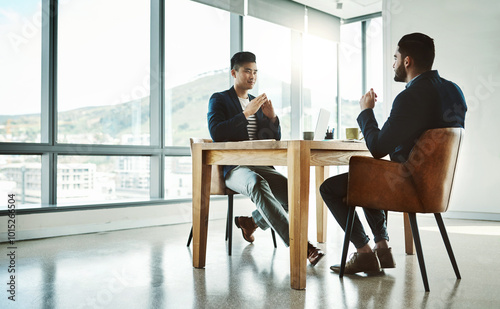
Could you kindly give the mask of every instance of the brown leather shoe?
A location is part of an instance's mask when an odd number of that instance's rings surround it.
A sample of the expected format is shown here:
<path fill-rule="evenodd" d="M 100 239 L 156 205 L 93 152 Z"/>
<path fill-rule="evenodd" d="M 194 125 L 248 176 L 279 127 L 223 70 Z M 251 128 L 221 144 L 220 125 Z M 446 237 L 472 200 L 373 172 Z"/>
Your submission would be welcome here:
<path fill-rule="evenodd" d="M 381 268 L 395 268 L 396 264 L 393 258 L 392 252 L 392 248 L 380 248 L 372 250 L 377 253 L 377 256 L 379 260 Z"/>
<path fill-rule="evenodd" d="M 379 273 L 382 271 L 380 265 L 376 252 L 364 253 L 360 253 L 356 252 L 352 254 L 350 259 L 346 263 L 344 274 L 354 274 L 359 272 L 372 273 Z M 331 270 L 335 272 L 340 272 L 340 264 L 337 264 L 330 267 Z"/>
<path fill-rule="evenodd" d="M 309 242 L 308 243 L 308 259 L 312 266 L 314 266 L 323 258 L 325 254 L 320 249 L 315 247 Z"/>
<path fill-rule="evenodd" d="M 244 239 L 249 242 L 253 244 L 254 238 L 253 234 L 258 227 L 255 223 L 252 217 L 245 217 L 241 216 L 239 217 L 235 217 L 235 222 L 236 226 L 242 230 L 242 234 Z"/>

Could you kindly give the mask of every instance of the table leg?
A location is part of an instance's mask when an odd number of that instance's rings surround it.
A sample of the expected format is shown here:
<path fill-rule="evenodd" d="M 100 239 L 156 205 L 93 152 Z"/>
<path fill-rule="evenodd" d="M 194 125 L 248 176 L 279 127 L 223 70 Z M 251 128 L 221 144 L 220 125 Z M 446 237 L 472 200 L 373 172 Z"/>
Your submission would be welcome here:
<path fill-rule="evenodd" d="M 409 218 L 409 215 L 406 213 L 404 213 L 404 224 L 405 244 L 405 248 L 406 254 L 410 255 L 414 255 L 415 253 L 415 247 L 412 234 Z"/>
<path fill-rule="evenodd" d="M 310 150 L 307 142 L 301 141 L 290 141 L 288 145 L 287 155 L 288 173 L 288 193 L 290 226 L 289 224 L 290 234 L 290 273 L 291 287 L 294 289 L 305 289 L 306 285 L 307 259 L 308 223 L 308 209 L 310 166 Z"/>
<path fill-rule="evenodd" d="M 317 241 L 321 243 L 326 242 L 327 228 L 327 220 L 328 214 L 326 205 L 324 203 L 319 191 L 320 186 L 329 174 L 329 166 L 315 166 L 315 174 L 316 196 L 316 210 L 317 232 Z"/>
<path fill-rule="evenodd" d="M 193 179 L 192 183 L 193 189 L 192 207 L 193 217 L 193 266 L 196 268 L 201 268 L 205 267 L 208 224 L 208 219 L 210 195 L 211 173 L 211 165 L 203 164 L 204 160 L 200 145 L 193 144 L 192 159 L 192 175 Z"/>

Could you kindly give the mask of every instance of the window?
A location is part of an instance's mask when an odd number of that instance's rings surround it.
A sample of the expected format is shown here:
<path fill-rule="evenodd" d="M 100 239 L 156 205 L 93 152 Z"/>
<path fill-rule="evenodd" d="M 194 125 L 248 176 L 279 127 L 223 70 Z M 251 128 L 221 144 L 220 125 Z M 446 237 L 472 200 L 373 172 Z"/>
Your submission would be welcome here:
<path fill-rule="evenodd" d="M 166 116 L 165 127 L 166 145 L 173 146 L 189 146 L 189 138 L 193 137 L 210 138 L 207 121 L 208 103 L 211 94 L 229 89 L 229 74 L 230 58 L 229 54 L 230 32 L 230 13 L 201 4 L 186 0 L 170 0 L 166 2 L 165 15 L 165 60 L 166 72 L 165 77 L 166 99 Z"/>
<path fill-rule="evenodd" d="M 358 127 L 356 119 L 360 112 L 359 105 L 359 100 L 362 95 L 362 60 L 361 49 L 362 45 L 361 38 L 361 22 L 346 24 L 341 26 L 341 39 L 339 55 L 340 77 L 341 112 L 341 125 L 338 137 L 344 140 L 345 136 L 345 128 L 352 127 Z"/>
<path fill-rule="evenodd" d="M 149 157 L 135 156 L 58 156 L 58 181 L 57 204 L 100 202 L 114 200 L 124 200 L 149 199 L 150 179 L 149 169 L 150 161 Z"/>
<path fill-rule="evenodd" d="M 0 115 L 0 142 L 41 142 L 41 29 L 42 25 L 41 16 L 41 6 L 39 0 L 14 1 L 0 0 L 0 100 L 1 104 Z"/>
<path fill-rule="evenodd" d="M 337 127 L 337 45 L 335 42 L 310 35 L 305 35 L 303 42 L 304 53 L 303 68 L 303 111 L 302 115 L 303 127 L 305 131 L 314 131 L 320 108 L 327 109 L 330 113 L 329 129 L 333 129 Z"/>
<path fill-rule="evenodd" d="M 366 61 L 367 73 L 366 71 L 367 85 L 368 89 L 373 88 L 377 94 L 377 100 L 374 110 L 376 118 L 381 127 L 385 119 L 384 107 L 383 78 L 384 67 L 383 69 L 384 62 L 382 61 L 383 57 L 383 36 L 382 17 L 378 17 L 366 21 L 367 26 L 366 33 L 366 41 L 367 57 Z"/>
<path fill-rule="evenodd" d="M 17 203 L 20 207 L 31 204 L 41 204 L 41 156 L 23 155 L 0 155 L 0 196 L 6 197 L 9 194 L 15 194 Z M 6 204 L 2 203 L 4 206 L 6 209 Z"/>
<path fill-rule="evenodd" d="M 171 200 L 191 198 L 192 191 L 191 159 L 189 155 L 189 137 L 209 138 L 206 116 L 210 96 L 215 92 L 226 90 L 232 85 L 229 69 L 231 53 L 242 44 L 244 49 L 256 53 L 259 70 L 258 82 L 251 93 L 257 95 L 265 92 L 272 101 L 281 124 L 283 139 L 296 138 L 302 128 L 313 130 L 320 107 L 331 111 L 330 128 L 357 126 L 355 119 L 358 113 L 363 81 L 370 87 L 378 88 L 379 101 L 383 101 L 381 84 L 382 60 L 381 18 L 342 25 L 342 44 L 299 32 L 301 27 L 279 25 L 250 16 L 232 19 L 230 12 L 188 0 L 137 1 L 131 0 L 14 1 L 0 0 L 0 123 L 0 194 L 15 193 L 21 209 L 37 209 L 73 205 L 81 206 L 105 203 L 157 203 L 157 199 Z M 154 77 L 162 79 L 160 86 L 151 88 L 150 82 Z M 50 4 L 57 5 L 58 14 L 51 15 Z M 361 54 L 363 43 L 367 52 L 364 60 Z M 219 5 L 213 1 L 214 5 L 231 9 L 232 5 Z M 236 30 L 229 29 L 241 21 Z M 377 118 L 383 109 L 375 110 Z M 364 30 L 367 40 L 361 41 Z M 342 112 L 337 114 L 338 101 Z M 343 138 L 341 130 L 337 136 Z"/>
<path fill-rule="evenodd" d="M 93 144 L 149 145 L 149 104 L 150 12 L 150 1 L 116 0 L 89 0 L 87 1 L 66 1 L 59 4 L 58 20 L 58 143 Z"/>
<path fill-rule="evenodd" d="M 255 54 L 258 68 L 258 78 L 254 88 L 249 92 L 253 95 L 257 96 L 262 93 L 266 93 L 268 98 L 271 100 L 276 113 L 280 120 L 282 139 L 291 139 L 291 105 L 290 101 L 291 73 L 291 30 L 287 28 L 280 26 L 251 17 L 246 17 L 244 21 L 244 50 L 250 51 Z"/>
<path fill-rule="evenodd" d="M 358 127 L 356 119 L 360 112 L 359 105 L 359 100 L 362 95 L 372 87 L 377 94 L 377 102 L 374 109 L 375 116 L 381 127 L 384 119 L 383 96 L 383 45 L 382 17 L 346 24 L 341 26 L 341 39 L 339 60 L 340 66 L 341 110 L 341 138 L 345 138 L 345 128 L 350 127 Z M 363 60 L 362 48 L 365 47 L 366 55 Z M 366 39 L 363 43 L 363 30 Z M 364 83 L 367 89 L 362 89 Z"/>
<path fill-rule="evenodd" d="M 191 157 L 165 157 L 165 199 L 172 199 L 191 198 L 192 194 L 192 173 L 191 175 L 192 168 L 191 161 Z"/>

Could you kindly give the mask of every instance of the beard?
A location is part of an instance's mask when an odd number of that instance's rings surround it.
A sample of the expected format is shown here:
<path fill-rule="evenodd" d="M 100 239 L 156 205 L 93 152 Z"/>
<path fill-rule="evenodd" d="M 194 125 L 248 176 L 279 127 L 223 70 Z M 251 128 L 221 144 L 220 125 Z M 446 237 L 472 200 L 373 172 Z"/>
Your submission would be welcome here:
<path fill-rule="evenodd" d="M 395 74 L 394 79 L 396 82 L 405 82 L 406 80 L 407 74 L 403 65 L 404 64 L 400 64 L 395 70 Z"/>

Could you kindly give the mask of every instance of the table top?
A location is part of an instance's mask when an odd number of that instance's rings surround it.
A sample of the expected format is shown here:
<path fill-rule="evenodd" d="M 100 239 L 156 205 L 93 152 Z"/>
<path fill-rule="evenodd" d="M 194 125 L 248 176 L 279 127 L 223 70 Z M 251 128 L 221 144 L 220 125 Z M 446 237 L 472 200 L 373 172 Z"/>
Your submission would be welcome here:
<path fill-rule="evenodd" d="M 237 150 L 260 149 L 287 149 L 290 142 L 299 142 L 311 149 L 325 150 L 368 151 L 367 147 L 364 141 L 338 140 L 311 141 L 309 140 L 283 140 L 279 141 L 273 140 L 256 140 L 254 141 L 230 142 L 194 143 L 197 144 L 201 144 L 201 149 L 206 150 Z"/>

